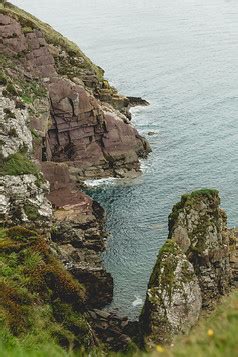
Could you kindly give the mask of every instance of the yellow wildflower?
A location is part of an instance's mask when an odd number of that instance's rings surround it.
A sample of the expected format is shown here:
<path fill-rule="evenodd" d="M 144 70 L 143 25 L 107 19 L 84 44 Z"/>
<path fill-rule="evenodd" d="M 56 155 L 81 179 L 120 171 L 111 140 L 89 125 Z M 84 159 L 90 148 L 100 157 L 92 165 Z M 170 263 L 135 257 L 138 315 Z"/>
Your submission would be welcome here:
<path fill-rule="evenodd" d="M 165 351 L 165 350 L 161 345 L 157 345 L 156 347 L 156 351 L 160 353 L 166 352 Z"/>
<path fill-rule="evenodd" d="M 209 337 L 215 336 L 214 335 L 214 331 L 212 329 L 208 329 L 207 334 Z"/>

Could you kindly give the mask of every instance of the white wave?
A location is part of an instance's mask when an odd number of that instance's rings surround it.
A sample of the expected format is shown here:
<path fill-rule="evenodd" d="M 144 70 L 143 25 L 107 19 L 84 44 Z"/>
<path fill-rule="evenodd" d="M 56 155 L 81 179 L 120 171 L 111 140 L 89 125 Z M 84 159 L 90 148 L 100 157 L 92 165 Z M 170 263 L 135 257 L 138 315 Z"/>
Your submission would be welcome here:
<path fill-rule="evenodd" d="M 143 303 L 143 301 L 141 297 L 137 295 L 134 295 L 135 299 L 132 304 L 133 307 L 141 306 Z"/>
<path fill-rule="evenodd" d="M 104 185 L 109 185 L 114 184 L 116 180 L 118 180 L 117 178 L 111 177 L 109 178 L 94 179 L 90 179 L 84 180 L 84 183 L 89 187 L 96 187 Z"/>

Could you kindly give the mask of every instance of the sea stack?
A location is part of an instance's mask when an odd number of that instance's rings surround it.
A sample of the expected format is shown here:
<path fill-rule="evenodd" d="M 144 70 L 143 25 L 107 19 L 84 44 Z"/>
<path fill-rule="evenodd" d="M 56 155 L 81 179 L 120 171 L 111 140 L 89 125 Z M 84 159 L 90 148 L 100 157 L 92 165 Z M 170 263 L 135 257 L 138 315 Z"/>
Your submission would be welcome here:
<path fill-rule="evenodd" d="M 149 283 L 145 305 L 141 315 L 141 320 L 147 344 L 159 343 L 170 344 L 176 334 L 188 331 L 196 322 L 200 313 L 200 309 L 211 309 L 219 298 L 230 291 L 232 280 L 232 271 L 230 263 L 230 259 L 234 249 L 231 231 L 227 229 L 227 218 L 224 210 L 219 207 L 220 203 L 219 193 L 215 190 L 203 189 L 182 196 L 181 201 L 174 206 L 169 217 L 169 232 L 168 239 L 160 251 L 158 258 Z"/>

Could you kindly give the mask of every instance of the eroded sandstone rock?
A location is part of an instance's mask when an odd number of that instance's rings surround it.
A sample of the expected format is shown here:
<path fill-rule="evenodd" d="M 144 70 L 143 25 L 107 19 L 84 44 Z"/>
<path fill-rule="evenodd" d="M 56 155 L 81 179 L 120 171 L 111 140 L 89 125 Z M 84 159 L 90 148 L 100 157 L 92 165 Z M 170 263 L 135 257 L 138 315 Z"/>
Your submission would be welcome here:
<path fill-rule="evenodd" d="M 129 114 L 128 109 L 130 105 L 130 100 L 118 94 L 116 90 L 111 87 L 107 81 L 101 79 L 103 71 L 91 63 L 74 44 L 75 50 L 71 50 L 72 44 L 41 22 L 38 29 L 35 22 L 30 27 L 30 18 L 26 19 L 29 26 L 25 26 L 25 19 L 20 17 L 16 18 L 8 15 L 12 13 L 7 10 L 0 15 L 0 23 L 1 31 L 0 35 L 2 52 L 13 59 L 17 58 L 24 74 L 30 78 L 40 79 L 48 90 L 50 102 L 45 102 L 46 107 L 42 112 L 47 114 L 50 110 L 51 121 L 46 116 L 42 122 L 36 118 L 31 119 L 32 126 L 44 140 L 41 146 L 42 153 L 38 152 L 37 157 L 47 161 L 67 162 L 72 168 L 72 173 L 84 177 L 98 177 L 107 176 L 132 177 L 140 170 L 139 157 L 145 157 L 150 151 L 149 144 L 126 119 Z M 47 126 L 49 132 L 45 133 L 46 123 L 51 124 Z M 117 173 L 119 168 L 123 175 Z M 59 43 L 55 44 L 56 38 L 58 38 Z M 46 34 L 42 29 L 46 26 Z M 52 31 L 52 38 L 48 34 Z"/>

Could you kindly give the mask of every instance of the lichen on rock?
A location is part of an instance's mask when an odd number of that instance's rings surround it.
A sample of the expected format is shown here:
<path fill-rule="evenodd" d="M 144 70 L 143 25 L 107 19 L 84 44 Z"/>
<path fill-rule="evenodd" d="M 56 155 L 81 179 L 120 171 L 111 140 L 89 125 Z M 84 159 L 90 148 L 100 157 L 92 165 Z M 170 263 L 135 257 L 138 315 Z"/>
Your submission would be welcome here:
<path fill-rule="evenodd" d="M 161 343 L 166 344 L 170 344 L 174 336 L 180 333 L 188 332 L 191 327 L 197 322 L 200 313 L 201 305 L 201 294 L 197 278 L 192 265 L 179 247 L 175 241 L 167 241 L 161 249 L 149 283 L 145 304 L 140 318 L 145 336 L 147 345 L 151 345 Z"/>
<path fill-rule="evenodd" d="M 212 309 L 221 296 L 230 291 L 232 280 L 237 280 L 237 265 L 235 240 L 233 231 L 227 229 L 227 218 L 225 212 L 220 207 L 220 198 L 217 190 L 203 189 L 182 196 L 180 201 L 173 208 L 169 218 L 169 232 L 168 239 L 161 249 L 148 286 L 146 301 L 141 316 L 142 327 L 145 331 L 145 342 L 149 344 L 158 343 L 169 344 L 177 333 L 186 333 L 196 322 L 199 316 L 201 308 L 206 309 Z"/>
<path fill-rule="evenodd" d="M 231 283 L 231 271 L 229 261 L 230 250 L 229 247 L 229 232 L 227 228 L 227 220 L 226 213 L 219 207 L 220 203 L 219 191 L 204 189 L 183 196 L 179 204 L 175 205 L 169 218 L 169 238 L 177 242 L 183 250 L 191 263 L 192 263 L 199 280 L 203 298 L 203 307 L 211 308 L 217 298 L 229 291 Z"/>

